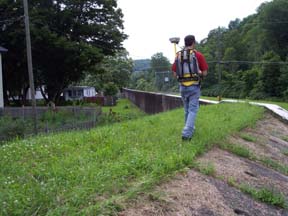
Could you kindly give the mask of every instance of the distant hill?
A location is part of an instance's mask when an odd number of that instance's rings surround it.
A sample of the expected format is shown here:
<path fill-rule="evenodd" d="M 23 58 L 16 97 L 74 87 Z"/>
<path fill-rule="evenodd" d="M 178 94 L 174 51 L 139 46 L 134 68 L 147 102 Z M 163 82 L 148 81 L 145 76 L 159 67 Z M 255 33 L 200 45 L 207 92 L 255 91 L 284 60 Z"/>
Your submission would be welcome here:
<path fill-rule="evenodd" d="M 134 63 L 133 72 L 142 71 L 144 71 L 149 69 L 152 67 L 150 66 L 151 60 L 149 59 L 141 59 L 137 60 L 134 60 L 133 63 Z"/>

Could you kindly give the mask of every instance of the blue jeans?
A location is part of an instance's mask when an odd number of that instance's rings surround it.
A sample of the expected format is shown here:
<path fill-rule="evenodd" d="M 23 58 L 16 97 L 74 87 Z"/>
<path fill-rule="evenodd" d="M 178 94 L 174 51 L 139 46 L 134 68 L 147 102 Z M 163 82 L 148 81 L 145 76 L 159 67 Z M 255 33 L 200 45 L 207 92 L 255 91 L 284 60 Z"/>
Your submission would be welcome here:
<path fill-rule="evenodd" d="M 195 85 L 189 86 L 188 87 L 180 85 L 180 91 L 184 106 L 185 118 L 185 125 L 182 131 L 182 137 L 184 137 L 191 138 L 194 132 L 194 126 L 196 117 L 199 107 L 200 90 L 200 86 L 199 85 Z"/>

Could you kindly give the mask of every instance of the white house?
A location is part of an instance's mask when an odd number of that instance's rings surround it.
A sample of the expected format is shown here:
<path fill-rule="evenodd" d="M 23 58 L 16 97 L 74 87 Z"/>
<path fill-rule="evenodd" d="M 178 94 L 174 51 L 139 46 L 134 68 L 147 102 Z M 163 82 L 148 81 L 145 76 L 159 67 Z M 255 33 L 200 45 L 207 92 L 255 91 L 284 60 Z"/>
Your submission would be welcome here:
<path fill-rule="evenodd" d="M 81 100 L 88 97 L 95 97 L 97 93 L 96 92 L 94 87 L 84 86 L 73 86 L 66 88 L 64 91 L 64 97 L 66 101 L 69 100 Z"/>

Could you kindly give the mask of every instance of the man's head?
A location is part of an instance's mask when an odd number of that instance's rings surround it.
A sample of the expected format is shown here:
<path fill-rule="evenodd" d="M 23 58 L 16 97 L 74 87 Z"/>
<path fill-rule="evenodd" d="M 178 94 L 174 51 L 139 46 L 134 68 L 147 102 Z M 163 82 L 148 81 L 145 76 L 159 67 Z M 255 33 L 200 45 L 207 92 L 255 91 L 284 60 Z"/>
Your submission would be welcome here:
<path fill-rule="evenodd" d="M 195 37 L 192 35 L 188 35 L 184 38 L 185 46 L 186 47 L 192 46 L 195 42 Z"/>

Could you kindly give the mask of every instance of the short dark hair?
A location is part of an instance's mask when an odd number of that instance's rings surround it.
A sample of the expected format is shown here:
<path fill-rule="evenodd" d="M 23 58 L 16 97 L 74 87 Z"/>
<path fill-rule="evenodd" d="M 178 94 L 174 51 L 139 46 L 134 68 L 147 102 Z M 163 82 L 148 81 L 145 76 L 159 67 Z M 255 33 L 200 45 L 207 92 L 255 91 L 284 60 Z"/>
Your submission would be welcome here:
<path fill-rule="evenodd" d="M 185 46 L 187 46 L 185 47 L 190 46 L 194 43 L 195 43 L 195 36 L 193 35 L 188 35 L 184 38 Z"/>

